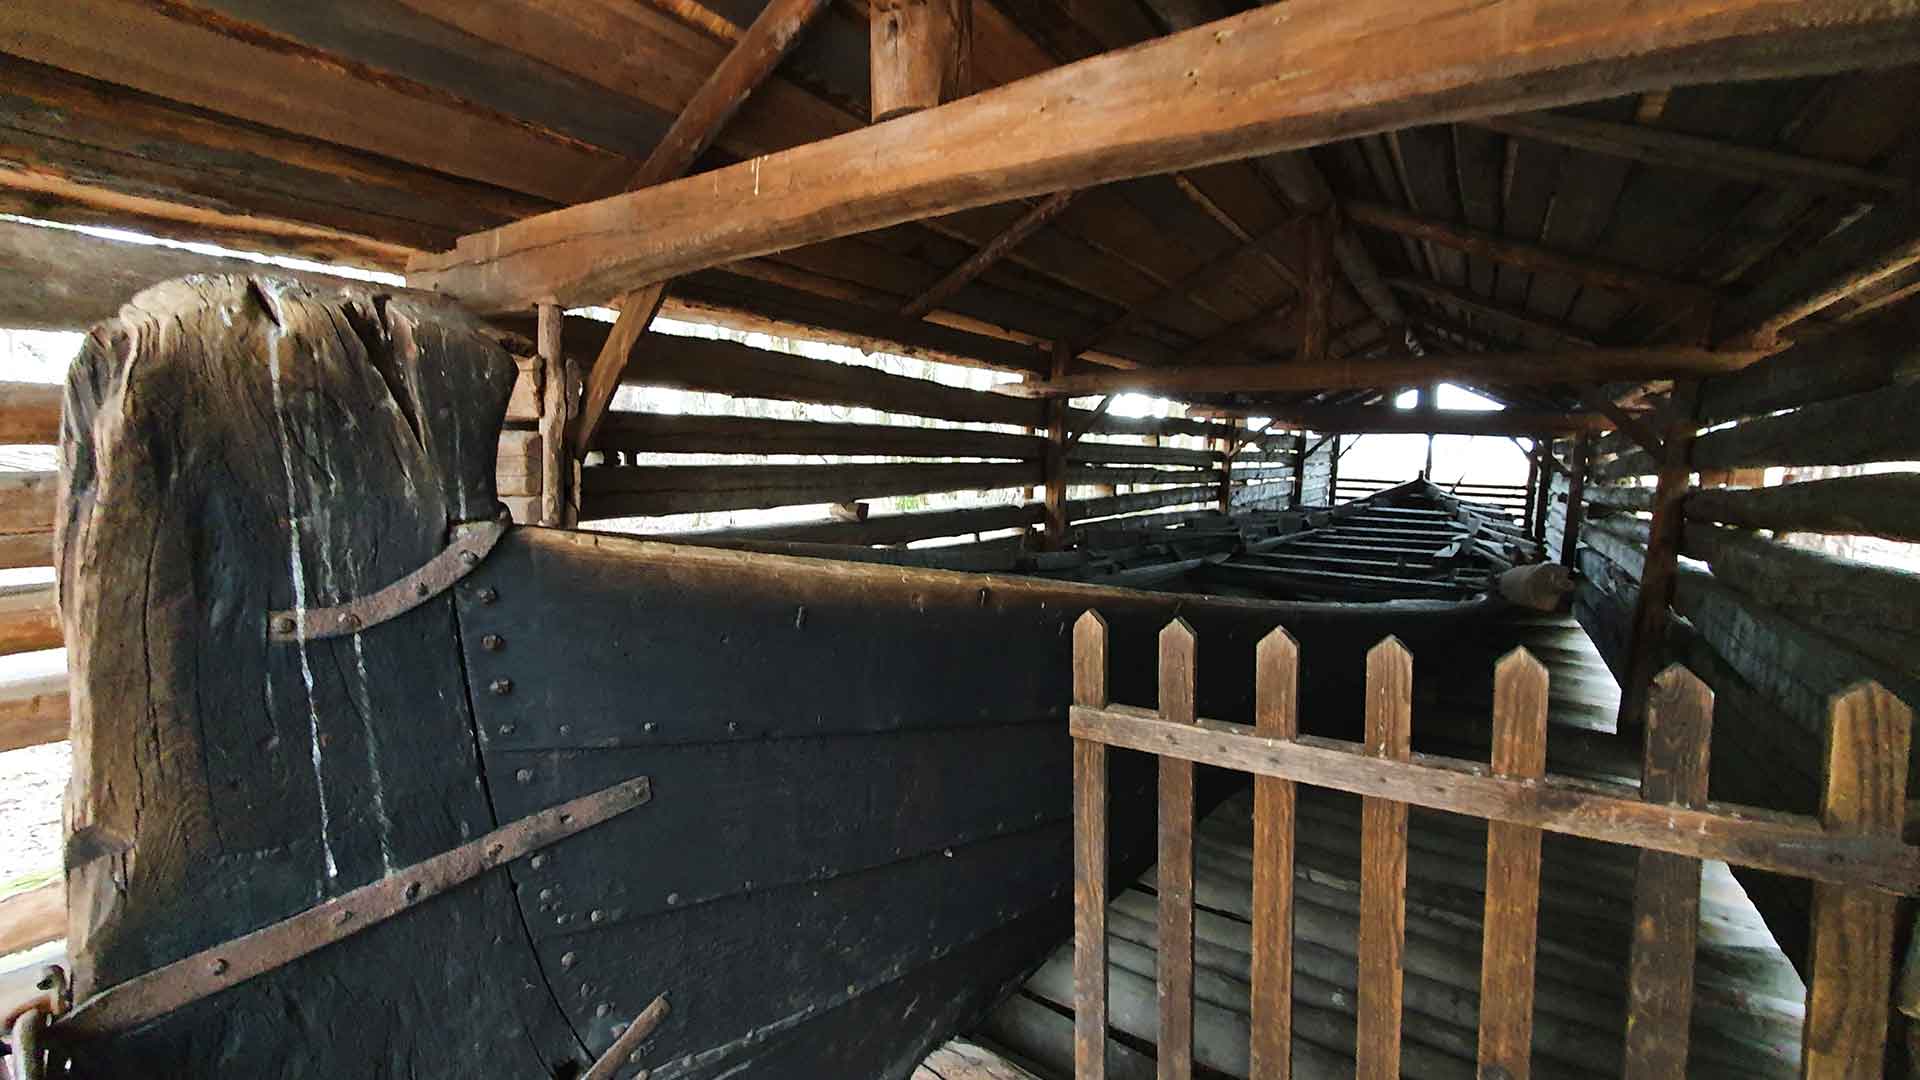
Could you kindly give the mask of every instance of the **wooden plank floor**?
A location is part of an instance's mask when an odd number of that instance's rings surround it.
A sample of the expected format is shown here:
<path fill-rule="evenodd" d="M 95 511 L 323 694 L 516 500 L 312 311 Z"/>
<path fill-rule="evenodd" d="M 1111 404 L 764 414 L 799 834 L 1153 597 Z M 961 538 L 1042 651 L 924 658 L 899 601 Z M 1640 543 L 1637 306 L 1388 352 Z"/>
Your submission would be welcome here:
<path fill-rule="evenodd" d="M 1548 834 L 1544 846 L 1533 1068 L 1537 1076 L 1598 1077 L 1620 1075 L 1635 852 L 1630 849 Z M 1472 1077 L 1476 1045 L 1486 828 L 1472 819 L 1415 810 L 1410 819 L 1403 1068 L 1407 1076 Z M 1690 1076 L 1763 1077 L 1796 1075 L 1803 1012 L 1803 985 L 1723 863 L 1704 867 Z M 1359 799 L 1302 786 L 1297 837 L 1294 1058 L 1297 1077 L 1353 1074 Z M 1200 1075 L 1247 1077 L 1251 891 L 1251 792 L 1229 799 L 1199 825 L 1196 837 L 1195 1053 Z M 1519 633 L 1553 674 L 1549 743 L 1551 768 L 1633 784 L 1633 757 L 1609 735 L 1619 692 L 1582 631 L 1566 616 L 1527 616 Z M 1110 1073 L 1117 1080 L 1154 1076 L 1154 873 L 1150 870 L 1109 908 L 1112 1043 Z M 1071 946 L 1066 944 L 974 1034 L 1045 1080 L 1071 1079 Z M 1462 698 L 1414 708 L 1416 748 L 1485 757 L 1487 710 L 1474 704 L 1477 688 L 1462 685 Z M 1439 731 L 1423 730 L 1423 714 L 1448 718 Z M 1481 730 L 1458 722 L 1477 711 Z"/>

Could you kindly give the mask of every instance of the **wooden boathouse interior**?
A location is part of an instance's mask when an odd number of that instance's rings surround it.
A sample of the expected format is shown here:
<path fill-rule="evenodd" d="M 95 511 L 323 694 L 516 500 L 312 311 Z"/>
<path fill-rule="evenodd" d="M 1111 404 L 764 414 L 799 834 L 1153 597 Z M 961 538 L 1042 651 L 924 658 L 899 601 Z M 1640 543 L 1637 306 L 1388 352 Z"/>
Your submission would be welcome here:
<path fill-rule="evenodd" d="M 0 682 L 0 754 L 71 741 L 62 875 L 0 893 L 1 1008 L 18 1075 L 382 1075 L 472 1076 L 469 1043 L 504 1075 L 1099 1080 L 1315 1076 L 1883 1076 L 1920 1070 L 1920 852 L 1908 843 L 1912 710 L 1920 696 L 1920 8 L 1903 0 L 278 0 L 8 0 L 0 9 L 0 329 L 84 333 L 65 387 L 1 370 L 0 463 L 1 531 L 0 655 L 68 649 L 65 671 Z M 1427 435 L 1425 467 L 1397 477 L 1355 474 L 1348 452 L 1386 435 Z M 1505 439 L 1524 481 L 1445 472 L 1448 436 Z M 471 869 L 421 891 L 419 867 L 464 851 Z M 368 549 L 342 581 L 311 545 Z M 365 969 L 402 946 L 431 961 Z M 1490 407 L 1441 408 L 1444 385 Z"/>

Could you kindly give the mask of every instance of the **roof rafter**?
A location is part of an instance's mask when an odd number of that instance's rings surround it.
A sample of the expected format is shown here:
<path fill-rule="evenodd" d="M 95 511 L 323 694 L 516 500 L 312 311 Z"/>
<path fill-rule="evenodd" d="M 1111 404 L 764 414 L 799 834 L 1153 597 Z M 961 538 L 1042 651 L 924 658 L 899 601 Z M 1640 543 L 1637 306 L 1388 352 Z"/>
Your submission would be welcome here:
<path fill-rule="evenodd" d="M 1221 22 L 1051 71 L 924 112 L 677 182 L 547 214 L 465 238 L 452 254 L 419 260 L 419 277 L 487 312 L 516 308 L 544 299 L 585 303 L 705 267 L 988 203 L 1322 143 L 1411 124 L 1455 121 L 1680 83 L 1817 73 L 1920 56 L 1920 14 L 1903 7 L 1867 8 L 1842 0 L 1813 0 L 1788 7 L 1762 0 L 1677 0 L 1655 11 L 1629 0 L 1554 6 L 1537 0 L 1495 14 L 1473 0 L 1425 0 L 1419 4 L 1360 4 L 1256 9 Z M 1271 85 L 1276 54 L 1289 55 L 1289 93 L 1248 93 L 1250 87 Z"/>

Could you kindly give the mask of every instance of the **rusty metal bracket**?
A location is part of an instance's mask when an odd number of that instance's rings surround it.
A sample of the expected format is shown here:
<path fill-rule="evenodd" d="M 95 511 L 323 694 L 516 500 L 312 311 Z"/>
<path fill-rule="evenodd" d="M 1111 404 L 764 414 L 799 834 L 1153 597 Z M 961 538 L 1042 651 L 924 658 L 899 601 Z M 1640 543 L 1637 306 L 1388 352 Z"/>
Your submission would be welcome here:
<path fill-rule="evenodd" d="M 353 634 L 405 614 L 446 591 L 478 567 L 506 532 L 509 524 L 501 519 L 455 524 L 450 545 L 414 571 L 378 591 L 333 607 L 271 611 L 268 620 L 269 641 L 279 645 Z"/>
<path fill-rule="evenodd" d="M 649 802 L 651 781 L 644 775 L 525 817 L 477 839 L 234 940 L 178 960 L 102 991 L 58 1019 L 51 1030 L 54 1037 L 103 1035 L 131 1028 L 285 965 L 382 922 L 483 873 Z"/>

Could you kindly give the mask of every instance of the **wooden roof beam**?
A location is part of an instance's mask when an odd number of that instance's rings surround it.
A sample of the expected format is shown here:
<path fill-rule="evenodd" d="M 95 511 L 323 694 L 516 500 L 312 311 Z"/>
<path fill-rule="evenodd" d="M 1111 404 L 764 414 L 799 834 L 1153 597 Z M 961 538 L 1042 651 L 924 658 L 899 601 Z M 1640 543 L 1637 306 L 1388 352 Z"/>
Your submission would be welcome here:
<path fill-rule="evenodd" d="M 1589 285 L 1645 299 L 1674 303 L 1711 301 L 1715 295 L 1707 287 L 1665 277 L 1645 270 L 1592 257 L 1567 254 L 1443 220 L 1425 217 L 1382 204 L 1363 201 L 1349 201 L 1342 206 L 1347 220 L 1363 226 L 1422 241 L 1438 244 L 1472 255 L 1533 272 L 1557 273 Z"/>
<path fill-rule="evenodd" d="M 1354 389 L 1425 385 L 1441 381 L 1463 380 L 1529 386 L 1707 376 L 1737 370 L 1766 354 L 1756 351 L 1718 351 L 1679 347 L 1627 349 L 1591 349 L 1550 352 L 1478 353 L 1356 361 L 1331 361 L 1319 366 L 1305 363 L 1171 366 L 1083 374 L 997 387 L 998 392 L 1025 397 L 1071 397 L 1126 392 L 1166 395 Z"/>
<path fill-rule="evenodd" d="M 1387 406 L 1293 405 L 1252 405 L 1240 406 L 1200 406 L 1189 410 L 1189 415 L 1213 417 L 1250 416 L 1271 417 L 1274 429 L 1296 429 L 1345 434 L 1438 434 L 1520 436 L 1565 434 L 1580 431 L 1604 431 L 1614 426 L 1606 417 L 1591 413 L 1517 409 L 1477 411 L 1453 410 L 1402 410 Z"/>
<path fill-rule="evenodd" d="M 1592 347 L 1596 342 L 1582 332 L 1529 313 L 1519 312 L 1483 299 L 1466 291 L 1419 278 L 1395 277 L 1388 282 L 1393 288 L 1472 316 L 1520 335 L 1540 335 L 1563 344 L 1578 347 Z"/>
<path fill-rule="evenodd" d="M 771 0 L 690 100 L 629 183 L 628 192 L 643 191 L 682 176 L 712 144 L 749 96 L 773 73 L 815 15 L 826 6 L 826 0 Z M 617 389 L 632 352 L 659 311 L 670 277 L 660 277 L 622 294 L 617 303 L 620 313 L 603 347 L 586 375 L 580 415 L 576 418 L 570 439 L 574 458 L 585 455 Z"/>
<path fill-rule="evenodd" d="M 417 261 L 418 278 L 486 312 L 523 308 L 537 302 L 588 303 L 705 267 L 990 203 L 1324 143 L 1418 123 L 1458 121 L 1685 83 L 1810 74 L 1920 57 L 1920 11 L 1831 0 L 1782 5 L 1772 0 L 1676 0 L 1655 10 L 1632 0 L 1597 0 L 1577 5 L 1525 0 L 1493 10 L 1475 0 L 1367 1 L 1347 4 L 1262 7 L 1220 22 L 1043 73 L 930 110 L 654 188 L 571 207 L 463 238 L 454 252 Z M 1287 56 L 1284 85 L 1275 85 L 1274 56 Z"/>
<path fill-rule="evenodd" d="M 1067 189 L 1043 199 L 977 251 L 900 309 L 899 314 L 907 318 L 922 318 L 984 273 L 1026 239 L 1064 212 L 1080 192 Z"/>
<path fill-rule="evenodd" d="M 1912 189 L 1909 180 L 1853 166 L 1771 150 L 1749 147 L 1661 128 L 1554 113 L 1531 113 L 1476 119 L 1472 124 L 1500 133 L 1632 160 L 1655 166 L 1690 170 L 1744 182 L 1870 202 L 1885 202 L 1898 199 Z"/>
<path fill-rule="evenodd" d="M 972 76 L 972 0 L 872 0 L 869 19 L 871 116 L 875 123 L 937 106 L 968 94 Z"/>

